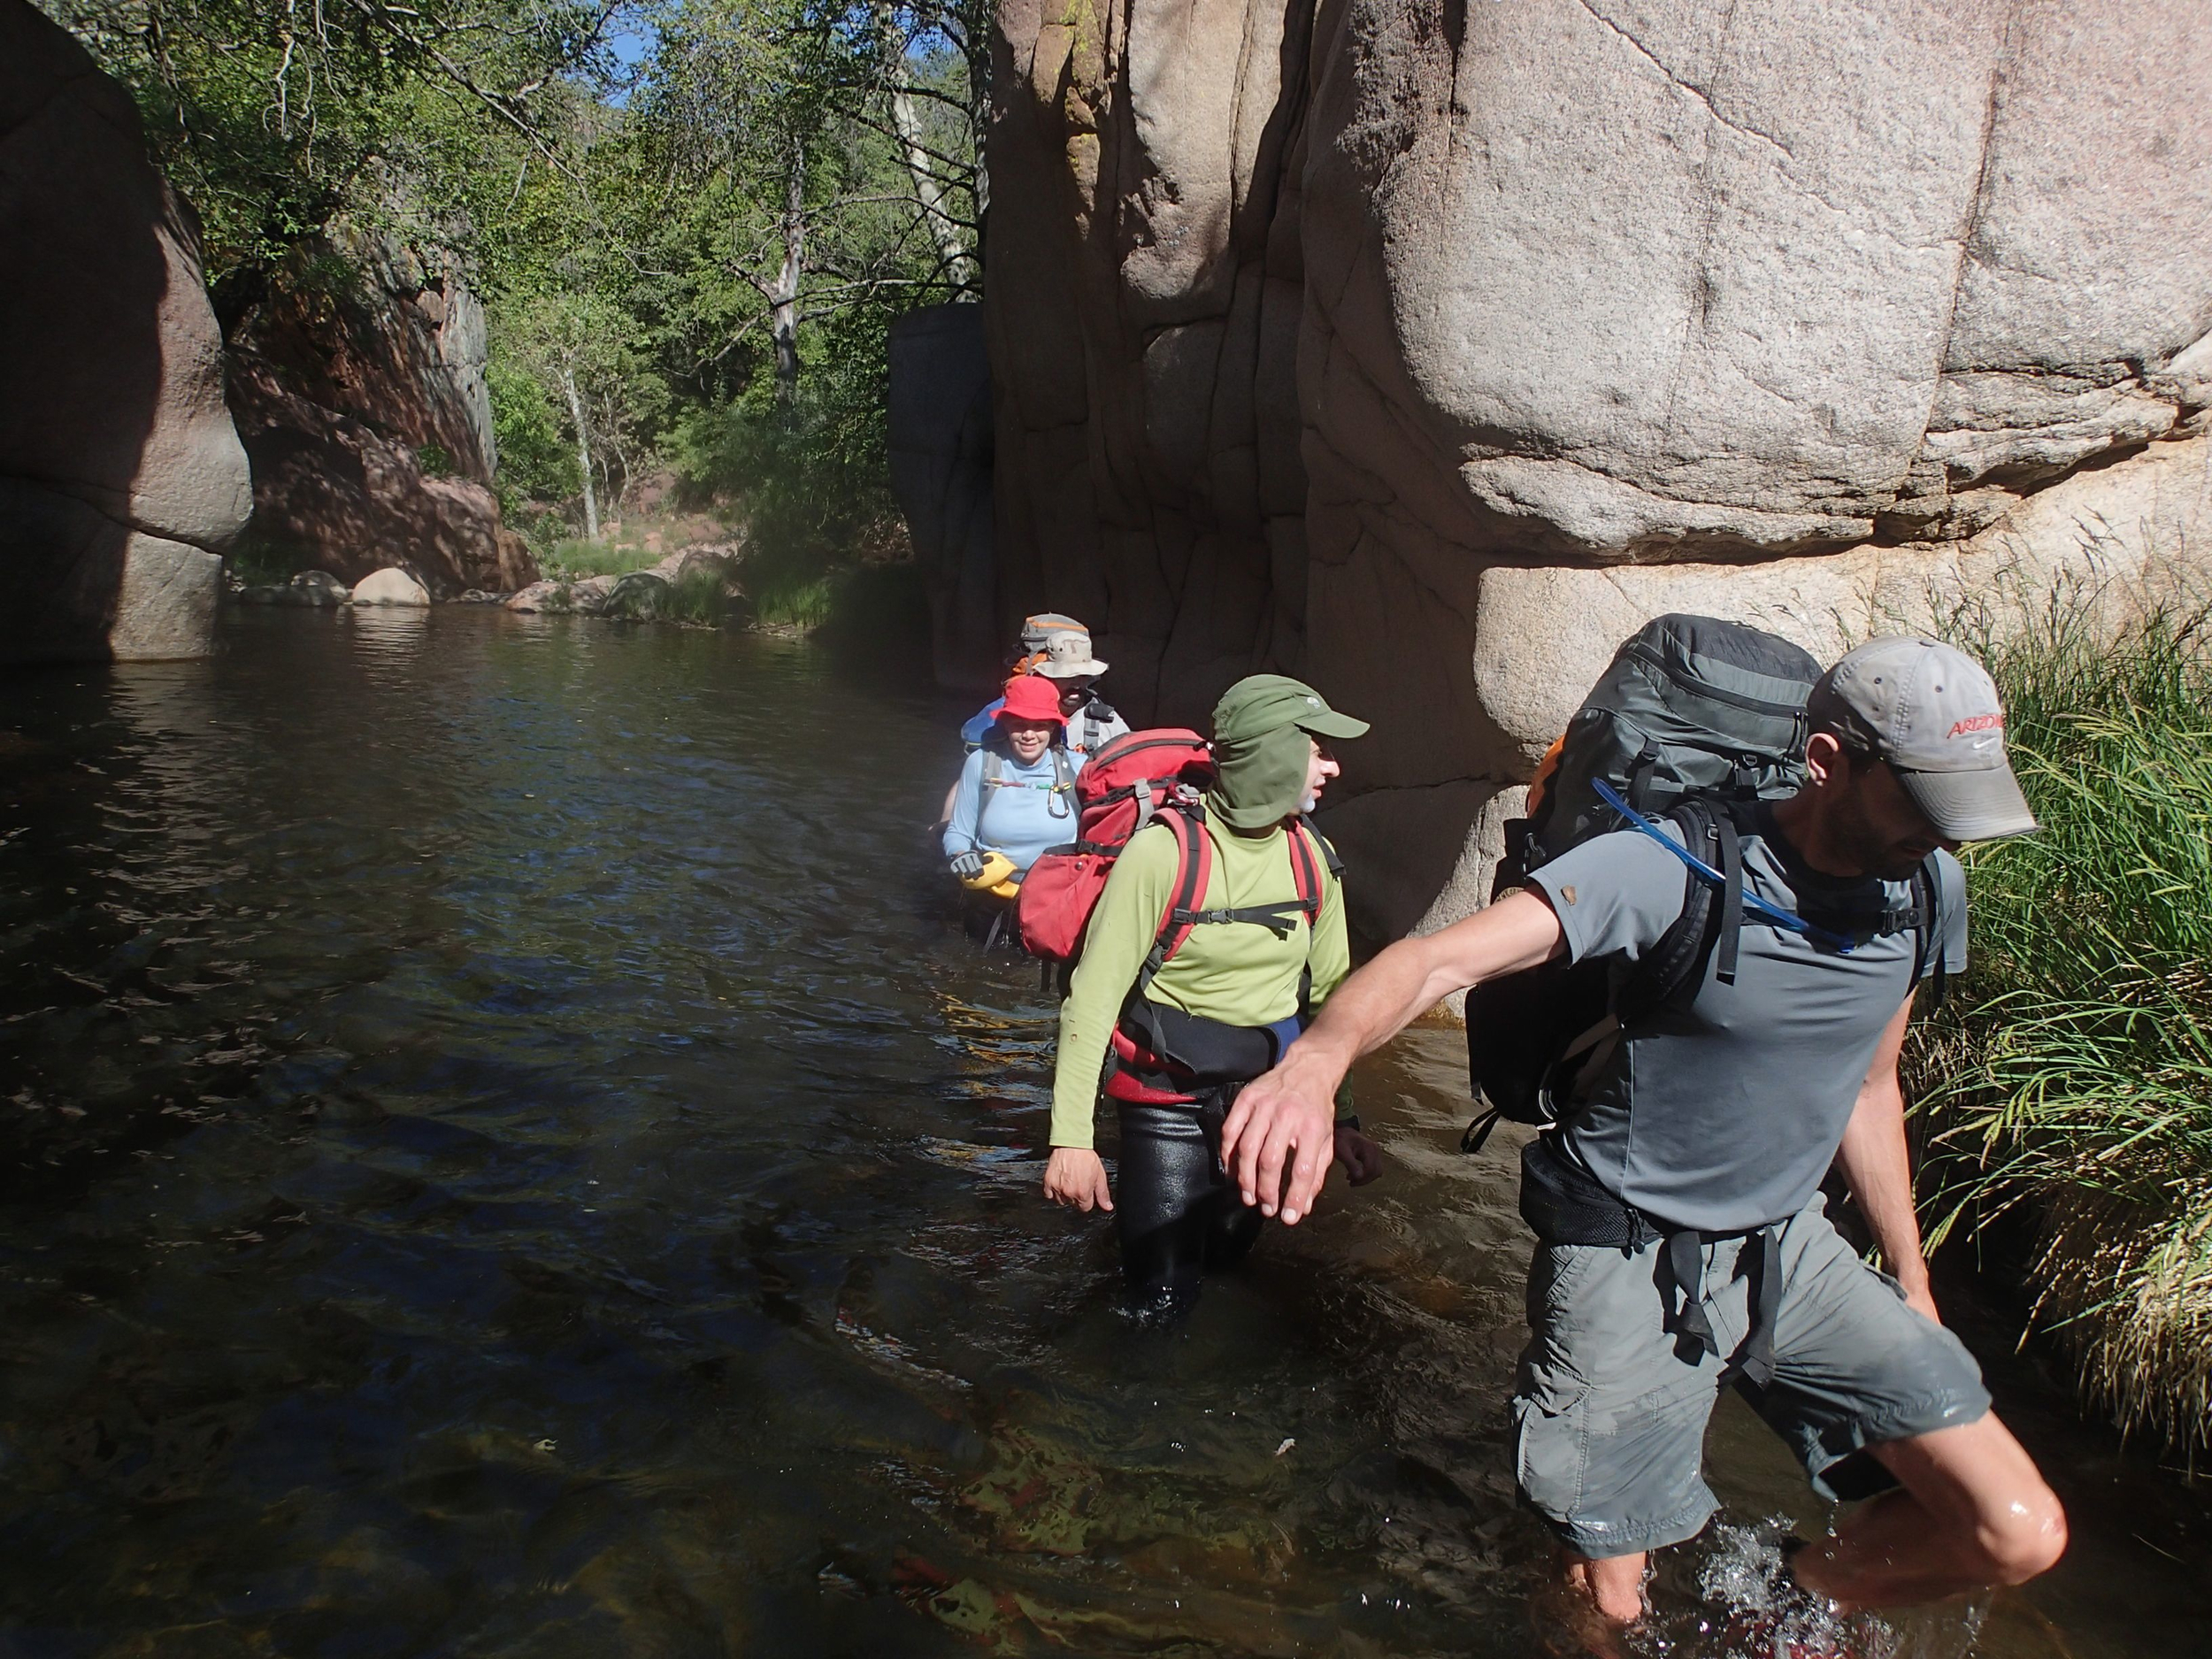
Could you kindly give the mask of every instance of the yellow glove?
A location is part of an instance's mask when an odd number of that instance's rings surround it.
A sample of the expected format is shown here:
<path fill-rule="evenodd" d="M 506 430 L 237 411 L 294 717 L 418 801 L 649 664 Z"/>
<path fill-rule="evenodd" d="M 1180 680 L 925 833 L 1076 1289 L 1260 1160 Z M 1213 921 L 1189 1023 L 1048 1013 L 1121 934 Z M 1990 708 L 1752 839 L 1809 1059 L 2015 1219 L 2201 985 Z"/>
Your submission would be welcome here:
<path fill-rule="evenodd" d="M 1001 852 L 992 851 L 984 854 L 980 869 L 960 878 L 964 886 L 972 890 L 995 893 L 999 896 L 1011 898 L 1018 890 L 1018 877 L 1012 861 Z"/>

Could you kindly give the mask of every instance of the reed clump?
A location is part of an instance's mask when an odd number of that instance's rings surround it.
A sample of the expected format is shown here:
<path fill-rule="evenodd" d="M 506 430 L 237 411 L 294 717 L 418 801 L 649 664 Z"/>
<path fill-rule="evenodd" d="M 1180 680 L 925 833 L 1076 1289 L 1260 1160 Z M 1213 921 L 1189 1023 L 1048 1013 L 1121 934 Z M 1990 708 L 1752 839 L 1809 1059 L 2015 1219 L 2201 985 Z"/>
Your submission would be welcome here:
<path fill-rule="evenodd" d="M 2017 1210 L 2032 1227 L 2031 1295 L 2037 1324 L 2057 1333 L 2078 1363 L 2083 1388 L 2131 1432 L 2147 1432 L 2192 1458 L 2212 1447 L 2212 612 L 2168 603 L 2115 626 L 2083 595 L 2062 595 L 2022 629 L 1962 640 L 1989 664 L 2005 695 L 2013 763 L 2042 827 L 2039 834 L 1969 849 L 1973 966 L 1916 1044 L 1914 1062 L 1934 1197 L 1931 1242 Z"/>

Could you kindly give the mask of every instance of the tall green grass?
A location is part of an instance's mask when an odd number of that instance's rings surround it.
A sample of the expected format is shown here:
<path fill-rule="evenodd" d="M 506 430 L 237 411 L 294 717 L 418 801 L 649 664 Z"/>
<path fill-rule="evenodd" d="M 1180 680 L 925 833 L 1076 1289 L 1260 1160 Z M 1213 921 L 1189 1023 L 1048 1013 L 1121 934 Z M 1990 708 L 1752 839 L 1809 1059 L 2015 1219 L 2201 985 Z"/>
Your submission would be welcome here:
<path fill-rule="evenodd" d="M 557 539 L 541 563 L 548 580 L 572 580 L 603 574 L 624 574 L 634 570 L 652 568 L 665 555 L 662 550 L 649 549 L 642 541 L 592 541 L 582 538 Z"/>
<path fill-rule="evenodd" d="M 2147 1429 L 2178 1448 L 2212 1446 L 2212 616 L 2169 607 L 2113 628 L 2089 602 L 2062 595 L 2020 632 L 1964 640 L 1989 664 L 2005 694 L 2012 761 L 2042 827 L 2039 834 L 1970 849 L 1974 962 L 1949 1004 L 1918 1041 L 1915 1059 L 1938 1186 L 1931 1241 L 2018 1209 L 2032 1222 L 2035 1317 L 2059 1333 L 2079 1361 L 2085 1390 L 2109 1404 L 2124 1429 Z"/>

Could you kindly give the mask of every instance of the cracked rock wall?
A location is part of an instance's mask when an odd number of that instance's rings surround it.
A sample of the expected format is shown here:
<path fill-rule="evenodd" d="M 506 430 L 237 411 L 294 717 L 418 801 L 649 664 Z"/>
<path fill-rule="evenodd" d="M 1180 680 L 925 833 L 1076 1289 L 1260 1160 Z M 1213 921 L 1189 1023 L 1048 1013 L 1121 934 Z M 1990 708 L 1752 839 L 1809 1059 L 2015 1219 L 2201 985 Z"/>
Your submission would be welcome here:
<path fill-rule="evenodd" d="M 74 41 L 22 0 L 0 0 L 0 569 L 9 580 L 9 603 L 0 610 L 0 663 L 199 656 L 210 649 L 224 550 L 242 529 L 251 505 L 247 461 L 224 403 L 221 342 L 200 270 L 196 225 L 150 164 L 132 102 Z"/>
<path fill-rule="evenodd" d="M 2066 7 L 2043 0 L 1586 0 L 1553 4 L 1371 0 L 1193 8 L 1136 0 L 1101 12 L 1079 0 L 1068 20 L 1005 8 L 992 232 L 1004 601 L 1091 608 L 1164 714 L 1188 718 L 1228 677 L 1264 661 L 1301 671 L 1378 726 L 1349 758 L 1356 798 L 1328 819 L 1364 878 L 1373 932 L 1439 922 L 1475 902 L 1512 792 L 1617 639 L 1649 614 L 1688 604 L 1763 619 L 1819 649 L 1957 596 L 2072 572 L 2099 580 L 2171 580 L 2211 532 L 2203 432 L 2212 366 L 2212 9 L 2181 0 Z M 1294 288 L 1302 305 L 1292 353 L 1278 320 Z"/>

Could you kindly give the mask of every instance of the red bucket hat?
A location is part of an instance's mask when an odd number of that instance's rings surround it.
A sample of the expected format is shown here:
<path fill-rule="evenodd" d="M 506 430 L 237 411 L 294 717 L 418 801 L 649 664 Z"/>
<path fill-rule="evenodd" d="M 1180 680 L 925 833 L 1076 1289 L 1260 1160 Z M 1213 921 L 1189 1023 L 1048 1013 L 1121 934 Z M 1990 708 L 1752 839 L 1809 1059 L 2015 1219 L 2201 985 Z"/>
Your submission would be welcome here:
<path fill-rule="evenodd" d="M 1065 726 L 1065 717 L 1061 710 L 1057 687 L 1051 680 L 1036 675 L 1021 675 L 1009 680 L 1005 687 L 1003 705 L 995 718 L 1001 720 L 1047 721 Z"/>

